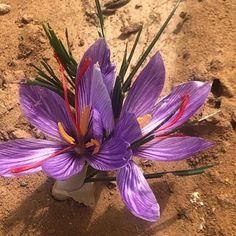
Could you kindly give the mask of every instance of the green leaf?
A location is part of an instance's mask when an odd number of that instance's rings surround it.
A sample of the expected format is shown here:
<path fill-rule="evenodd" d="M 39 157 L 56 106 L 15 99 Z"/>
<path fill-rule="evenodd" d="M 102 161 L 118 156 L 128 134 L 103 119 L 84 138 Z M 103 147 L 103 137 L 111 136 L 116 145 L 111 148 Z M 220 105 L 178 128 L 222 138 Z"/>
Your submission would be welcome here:
<path fill-rule="evenodd" d="M 69 55 L 72 57 L 71 45 L 69 39 L 68 30 L 66 27 L 65 32 L 65 33 L 67 44 Z"/>
<path fill-rule="evenodd" d="M 101 37 L 105 38 L 104 27 L 104 18 L 101 8 L 100 2 L 99 0 L 95 0 L 97 11 L 97 15 L 99 19 L 100 24 L 101 32 L 98 32 L 99 36 L 100 37 Z"/>
<path fill-rule="evenodd" d="M 122 86 L 121 81 L 119 77 L 119 75 L 116 79 L 116 80 L 112 95 L 112 105 L 114 117 L 116 119 L 117 117 L 118 119 L 122 108 L 122 102 L 124 98 L 124 95 L 122 91 Z"/>
<path fill-rule="evenodd" d="M 122 82 L 120 83 L 123 83 L 124 77 L 124 72 L 126 68 L 128 63 L 127 58 L 127 52 L 128 44 L 126 44 L 126 45 L 123 58 L 120 70 L 118 75 L 116 79 L 118 79 Z"/>
<path fill-rule="evenodd" d="M 64 92 L 62 88 L 60 88 L 56 87 L 43 79 L 39 77 L 38 77 L 34 80 L 27 80 L 25 83 L 29 85 L 38 86 L 44 87 L 51 90 L 52 91 L 56 92 L 58 94 L 63 98 L 64 98 Z M 68 92 L 68 96 L 69 102 L 72 107 L 74 107 L 75 96 L 69 89 Z"/>
<path fill-rule="evenodd" d="M 149 142 L 155 138 L 155 135 L 145 135 L 145 136 L 138 140 L 134 142 L 130 145 L 130 149 L 134 150 L 143 145 Z"/>
<path fill-rule="evenodd" d="M 68 74 L 70 83 L 74 84 L 77 70 L 77 63 L 70 53 L 66 50 L 62 42 L 56 35 L 52 28 L 51 28 L 49 24 L 47 25 L 43 25 L 44 30 L 46 34 L 55 53 L 56 53 L 60 60 L 67 74 Z"/>
<path fill-rule="evenodd" d="M 122 85 L 123 81 L 122 80 L 122 72 L 123 68 L 125 68 L 127 64 L 127 43 L 126 46 L 122 62 L 119 74 L 118 75 L 116 78 L 115 84 L 112 95 L 112 103 L 113 113 L 115 118 L 118 118 L 122 107 L 123 98 Z"/>
<path fill-rule="evenodd" d="M 172 174 L 176 176 L 187 176 L 196 175 L 204 173 L 207 169 L 211 168 L 215 165 L 210 165 L 202 167 L 199 168 L 182 170 L 174 171 L 169 171 L 159 172 L 148 174 L 144 174 L 144 177 L 147 179 L 151 179 L 160 178 L 167 174 Z M 105 182 L 116 181 L 116 177 L 98 177 L 94 178 L 89 178 L 84 182 Z"/>
<path fill-rule="evenodd" d="M 122 83 L 124 80 L 124 78 L 131 62 L 136 48 L 141 35 L 142 30 L 142 26 L 140 29 L 141 30 L 139 30 L 134 43 L 129 56 L 127 60 L 124 68 L 120 68 L 122 69 L 120 75 L 122 79 Z M 131 84 L 131 79 L 130 82 Z M 130 84 L 129 85 L 130 87 Z"/>
<path fill-rule="evenodd" d="M 53 78 L 52 78 L 49 76 L 43 71 L 35 65 L 33 65 L 31 66 L 35 68 L 38 75 L 42 77 L 42 78 L 56 87 L 59 87 L 60 86 L 60 82 L 58 82 Z"/>
<path fill-rule="evenodd" d="M 130 149 L 134 150 L 138 148 L 139 146 L 143 145 L 148 142 L 152 140 L 156 137 L 153 133 L 160 128 L 172 118 L 176 113 L 182 105 L 182 103 L 180 104 L 176 107 L 174 111 L 173 111 L 159 124 L 150 131 L 145 135 L 131 144 L 130 147 Z M 173 133 L 173 131 L 170 132 Z"/>
<path fill-rule="evenodd" d="M 205 171 L 206 170 L 214 166 L 215 165 L 209 165 L 207 166 L 202 167 L 198 168 L 185 170 L 175 171 L 173 171 L 172 174 L 176 176 L 184 176 L 195 175 L 204 173 Z"/>
<path fill-rule="evenodd" d="M 117 76 L 113 92 L 112 101 L 113 107 L 113 111 L 115 118 L 118 118 L 120 114 L 121 111 L 124 98 L 124 94 L 122 88 L 123 83 L 125 75 L 127 71 L 131 61 L 134 53 L 141 34 L 142 28 L 141 28 L 138 33 L 132 48 L 129 56 L 127 60 L 127 43 L 125 50 L 121 66 L 118 76 Z"/>
<path fill-rule="evenodd" d="M 158 33 L 157 33 L 152 41 L 145 51 L 141 57 L 138 61 L 136 65 L 127 78 L 123 86 L 123 91 L 126 92 L 129 90 L 132 79 L 145 60 L 158 40 L 162 34 L 164 30 L 167 26 L 169 22 L 173 16 L 175 12 L 178 7 L 181 0 L 178 0 L 175 6 L 160 29 Z"/>

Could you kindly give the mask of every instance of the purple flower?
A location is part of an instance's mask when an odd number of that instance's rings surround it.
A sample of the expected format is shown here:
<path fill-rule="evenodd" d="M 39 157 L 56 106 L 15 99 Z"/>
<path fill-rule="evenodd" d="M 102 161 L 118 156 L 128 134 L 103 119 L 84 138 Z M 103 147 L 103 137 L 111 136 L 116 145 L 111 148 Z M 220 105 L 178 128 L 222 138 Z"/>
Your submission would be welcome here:
<path fill-rule="evenodd" d="M 65 80 L 63 80 L 64 93 L 65 99 L 50 90 L 36 86 L 20 85 L 20 104 L 25 115 L 31 123 L 54 141 L 31 139 L 10 141 L 0 144 L 0 175 L 8 177 L 27 174 L 42 170 L 50 176 L 58 180 L 65 180 L 81 171 L 86 162 L 96 169 L 104 171 L 117 170 L 117 184 L 124 202 L 129 210 L 136 216 L 149 221 L 156 221 L 160 215 L 159 206 L 154 195 L 141 171 L 132 158 L 132 155 L 148 160 L 171 161 L 182 160 L 198 152 L 210 147 L 211 143 L 200 138 L 187 136 L 176 133 L 176 129 L 189 119 L 203 104 L 211 88 L 211 83 L 195 82 L 188 82 L 175 87 L 170 94 L 156 102 L 164 86 L 165 70 L 163 62 L 159 53 L 153 56 L 150 61 L 137 78 L 131 88 L 124 102 L 119 120 L 116 125 L 113 118 L 111 98 L 115 74 L 115 66 L 110 63 L 110 52 L 104 40 L 100 39 L 88 49 L 80 63 L 76 77 L 75 96 L 75 110 L 73 114 L 68 101 Z"/>
<path fill-rule="evenodd" d="M 170 134 L 190 118 L 203 104 L 206 99 L 211 88 L 211 84 L 202 82 L 190 82 L 184 83 L 174 88 L 171 93 L 157 102 L 157 100 L 163 88 L 165 77 L 165 70 L 161 55 L 158 53 L 152 57 L 150 61 L 137 78 L 129 92 L 123 106 L 120 119 L 115 129 L 115 134 L 129 143 L 134 155 L 144 159 L 162 161 L 175 161 L 184 159 L 198 152 L 210 147 L 211 143 L 200 138 L 187 136 L 178 133 Z M 130 212 L 136 216 L 149 221 L 155 221 L 160 217 L 159 206 L 154 195 L 140 169 L 131 158 L 126 165 L 119 170 L 117 176 L 117 184 L 123 200 Z M 145 143 L 140 146 L 140 142 Z"/>
<path fill-rule="evenodd" d="M 8 177 L 23 175 L 42 170 L 48 175 L 58 180 L 63 180 L 67 179 L 81 171 L 87 161 L 94 168 L 98 170 L 114 170 L 120 168 L 126 164 L 131 152 L 127 147 L 127 143 L 117 136 L 107 139 L 114 127 L 112 108 L 110 96 L 115 74 L 115 67 L 110 62 L 110 52 L 104 40 L 100 39 L 95 42 L 86 52 L 78 68 L 76 86 L 75 117 L 65 100 L 55 93 L 47 89 L 37 86 L 30 86 L 22 84 L 20 87 L 20 101 L 21 107 L 26 117 L 31 123 L 54 141 L 34 139 L 24 139 L 7 142 L 0 144 L 0 175 Z"/>

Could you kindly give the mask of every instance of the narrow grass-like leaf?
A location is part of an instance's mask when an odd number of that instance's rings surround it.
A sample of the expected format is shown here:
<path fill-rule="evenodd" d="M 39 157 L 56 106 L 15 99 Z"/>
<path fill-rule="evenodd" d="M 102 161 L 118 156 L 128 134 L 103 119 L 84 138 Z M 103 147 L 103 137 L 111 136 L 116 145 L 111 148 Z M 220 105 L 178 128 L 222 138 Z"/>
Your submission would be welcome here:
<path fill-rule="evenodd" d="M 136 65 L 127 78 L 123 86 L 123 91 L 126 92 L 129 90 L 132 79 L 145 60 L 158 40 L 162 34 L 164 30 L 167 26 L 169 22 L 173 16 L 175 12 L 178 7 L 181 0 L 178 0 L 178 1 L 168 17 L 162 26 L 159 31 L 155 36 L 150 44 L 145 51 L 141 57 L 138 61 Z"/>
<path fill-rule="evenodd" d="M 141 27 L 137 34 L 136 38 L 130 53 L 128 58 L 127 60 L 126 67 L 124 68 L 122 68 L 122 72 L 121 77 L 122 75 L 122 80 L 123 82 L 126 73 L 133 57 L 134 53 L 140 38 L 142 30 L 142 27 Z"/>
<path fill-rule="evenodd" d="M 43 78 L 47 81 L 52 84 L 56 87 L 59 87 L 60 83 L 55 80 L 53 80 L 55 79 L 49 76 L 43 71 L 41 69 L 34 65 L 31 66 L 34 67 L 36 70 L 37 74 Z"/>
<path fill-rule="evenodd" d="M 55 86 L 55 85 L 51 83 L 47 80 L 44 79 L 44 78 L 37 76 L 35 79 L 35 80 L 40 82 L 43 83 L 44 83 L 51 86 Z"/>
<path fill-rule="evenodd" d="M 99 0 L 95 0 L 97 11 L 97 15 L 99 19 L 100 24 L 101 32 L 99 30 L 99 36 L 105 38 L 104 27 L 104 18 L 101 8 L 100 2 Z"/>
<path fill-rule="evenodd" d="M 143 145 L 149 142 L 155 138 L 155 135 L 145 135 L 145 136 L 131 144 L 130 147 L 130 149 L 134 150 Z"/>
<path fill-rule="evenodd" d="M 122 85 L 123 81 L 122 71 L 126 68 L 127 62 L 127 43 L 126 46 L 122 62 L 120 70 L 118 75 L 116 78 L 115 84 L 112 95 L 112 103 L 113 113 L 115 118 L 118 118 L 122 107 L 123 99 Z"/>
<path fill-rule="evenodd" d="M 60 95 L 60 96 L 64 98 L 64 92 L 61 86 L 61 88 L 55 87 L 55 85 L 51 85 L 50 83 L 43 81 L 43 79 L 39 77 L 38 77 L 34 80 L 27 80 L 25 83 L 29 85 L 39 86 L 44 87 L 53 91 L 54 92 L 55 92 Z M 74 107 L 75 103 L 74 105 L 75 98 L 74 94 L 69 90 L 68 89 L 68 94 L 69 102 L 72 107 Z"/>
<path fill-rule="evenodd" d="M 42 62 L 41 60 L 41 63 L 44 68 L 55 82 L 59 84 L 61 84 L 61 82 L 57 77 L 51 67 L 47 62 L 43 60 Z"/>
<path fill-rule="evenodd" d="M 25 83 L 29 85 L 38 85 L 49 89 L 59 94 L 59 95 L 63 95 L 63 91 L 59 88 L 57 88 L 53 85 L 51 85 L 47 82 L 43 81 L 42 80 L 40 77 L 36 77 L 36 79 L 34 80 L 27 80 Z"/>
<path fill-rule="evenodd" d="M 122 82 L 120 83 L 123 83 L 124 79 L 123 73 L 124 75 L 124 71 L 126 68 L 128 63 L 127 60 L 127 52 L 128 44 L 126 44 L 126 45 L 123 58 L 120 70 L 118 75 L 117 78 L 118 79 Z"/>
<path fill-rule="evenodd" d="M 122 108 L 122 102 L 124 98 L 124 95 L 122 91 L 122 87 L 121 80 L 117 76 L 115 83 L 115 84 L 112 95 L 112 103 L 113 113 L 115 120 L 117 117 L 118 119 Z"/>
<path fill-rule="evenodd" d="M 47 25 L 43 25 L 43 27 L 47 36 L 54 51 L 56 53 L 60 60 L 65 70 L 69 77 L 69 80 L 72 82 L 70 83 L 75 83 L 75 80 L 77 68 L 77 63 L 73 57 L 68 53 L 64 46 L 62 42 L 56 35 L 52 28 L 51 28 L 49 24 L 46 26 Z"/>
<path fill-rule="evenodd" d="M 167 171 L 154 173 L 148 174 L 144 174 L 144 177 L 147 179 L 151 179 L 160 178 L 167 174 L 172 174 L 176 176 L 187 176 L 196 175 L 204 173 L 207 169 L 211 168 L 215 165 L 210 165 L 202 167 L 199 168 L 182 170 L 174 171 Z M 89 178 L 84 181 L 86 182 L 107 182 L 116 181 L 116 177 L 97 177 L 95 178 Z"/>
<path fill-rule="evenodd" d="M 141 138 L 137 140 L 130 145 L 130 149 L 134 150 L 148 142 L 152 140 L 156 137 L 153 133 L 160 128 L 172 118 L 176 113 L 182 105 L 182 103 L 178 105 L 173 112 L 172 111 L 170 115 L 169 115 L 159 124 L 145 135 Z M 173 133 L 173 131 L 170 132 Z M 177 132 L 177 129 L 176 130 Z"/>
<path fill-rule="evenodd" d="M 115 85 L 112 99 L 113 107 L 113 113 L 115 114 L 115 118 L 118 118 L 120 114 L 122 107 L 124 97 L 124 93 L 123 92 L 122 87 L 124 80 L 125 75 L 127 71 L 131 61 L 137 45 L 141 34 L 142 28 L 141 28 L 138 33 L 132 48 L 128 58 L 127 60 L 127 45 L 128 47 L 127 43 L 126 46 L 122 62 L 120 70 L 118 76 L 117 76 Z"/>
<path fill-rule="evenodd" d="M 72 57 L 71 45 L 69 39 L 68 30 L 66 27 L 65 32 L 65 33 L 67 44 L 69 55 Z"/>
<path fill-rule="evenodd" d="M 185 170 L 175 171 L 171 172 L 173 175 L 178 176 L 187 176 L 201 174 L 205 172 L 205 170 L 206 170 L 214 166 L 215 165 L 209 165 L 207 166 L 206 166 L 198 168 Z"/>

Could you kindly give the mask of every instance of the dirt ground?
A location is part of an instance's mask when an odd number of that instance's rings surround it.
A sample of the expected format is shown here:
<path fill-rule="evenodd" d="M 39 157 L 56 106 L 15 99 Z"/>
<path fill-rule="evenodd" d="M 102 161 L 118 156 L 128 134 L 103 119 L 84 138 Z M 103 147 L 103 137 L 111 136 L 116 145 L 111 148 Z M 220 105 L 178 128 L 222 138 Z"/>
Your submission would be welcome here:
<path fill-rule="evenodd" d="M 154 50 L 160 50 L 166 64 L 167 80 L 163 94 L 167 93 L 174 85 L 189 80 L 213 81 L 213 88 L 208 100 L 196 117 L 201 117 L 221 109 L 220 113 L 199 126 L 186 130 L 189 134 L 203 137 L 213 141 L 215 147 L 186 161 L 171 163 L 139 162 L 145 172 L 187 168 L 209 164 L 218 164 L 213 168 L 200 176 L 184 177 L 175 177 L 171 175 L 149 182 L 161 206 L 161 219 L 155 223 L 149 223 L 136 218 L 128 212 L 121 200 L 116 186 L 109 184 L 96 184 L 97 202 L 95 208 L 91 209 L 69 200 L 58 202 L 51 197 L 50 192 L 53 182 L 42 173 L 14 179 L 0 179 L 0 235 L 57 235 L 97 235 L 101 236 L 138 235 L 186 236 L 199 235 L 223 236 L 236 235 L 236 133 L 236 72 L 235 68 L 236 54 L 236 0 L 186 0 L 181 3 L 174 17 Z M 41 58 L 52 59 L 52 52 L 43 32 L 41 24 L 49 22 L 59 35 L 64 39 L 64 29 L 68 28 L 73 45 L 73 51 L 78 61 L 86 49 L 97 37 L 97 23 L 93 2 L 88 0 L 58 0 L 54 1 L 40 0 L 5 0 L 0 2 L 11 5 L 11 12 L 0 16 L 0 141 L 33 136 L 37 137 L 41 135 L 27 123 L 20 111 L 18 99 L 18 83 L 24 76 L 34 77 L 35 73 L 30 64 L 34 63 L 38 64 Z M 141 23 L 144 28 L 135 58 L 136 60 L 164 21 L 174 4 L 175 0 L 132 0 L 105 18 L 106 36 L 112 52 L 113 61 L 120 65 L 126 42 L 133 42 L 135 35 L 121 33 L 131 31 Z"/>

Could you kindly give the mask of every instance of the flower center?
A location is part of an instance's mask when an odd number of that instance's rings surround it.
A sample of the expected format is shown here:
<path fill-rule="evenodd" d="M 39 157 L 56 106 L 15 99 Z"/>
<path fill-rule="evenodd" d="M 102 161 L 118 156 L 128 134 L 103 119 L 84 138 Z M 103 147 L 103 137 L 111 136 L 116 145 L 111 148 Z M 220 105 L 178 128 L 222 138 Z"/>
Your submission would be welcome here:
<path fill-rule="evenodd" d="M 87 148 L 94 147 L 94 149 L 92 153 L 93 154 L 97 154 L 99 152 L 100 148 L 100 142 L 99 141 L 95 139 L 91 139 L 90 142 L 86 143 L 85 146 Z"/>
<path fill-rule="evenodd" d="M 66 132 L 61 122 L 58 122 L 58 130 L 61 136 L 64 140 L 65 141 L 70 144 L 75 144 L 75 139 L 68 134 Z"/>
<path fill-rule="evenodd" d="M 80 122 L 80 135 L 83 137 L 87 134 L 88 130 L 89 121 L 90 121 L 91 108 L 88 106 L 84 107 L 84 108 L 81 115 Z"/>
<path fill-rule="evenodd" d="M 99 152 L 100 148 L 100 143 L 99 141 L 95 139 L 91 139 L 89 142 L 85 143 L 84 144 L 84 139 L 86 135 L 88 132 L 88 128 L 90 120 L 91 108 L 88 106 L 86 106 L 81 114 L 80 123 L 79 121 L 80 127 L 80 131 L 79 135 L 80 137 L 80 141 L 76 146 L 75 150 L 79 155 L 83 155 L 84 154 L 86 149 L 92 150 L 90 149 L 93 148 L 92 154 L 95 154 Z M 61 122 L 58 122 L 58 130 L 61 136 L 64 141 L 71 145 L 75 145 L 76 143 L 75 139 L 66 132 Z"/>

